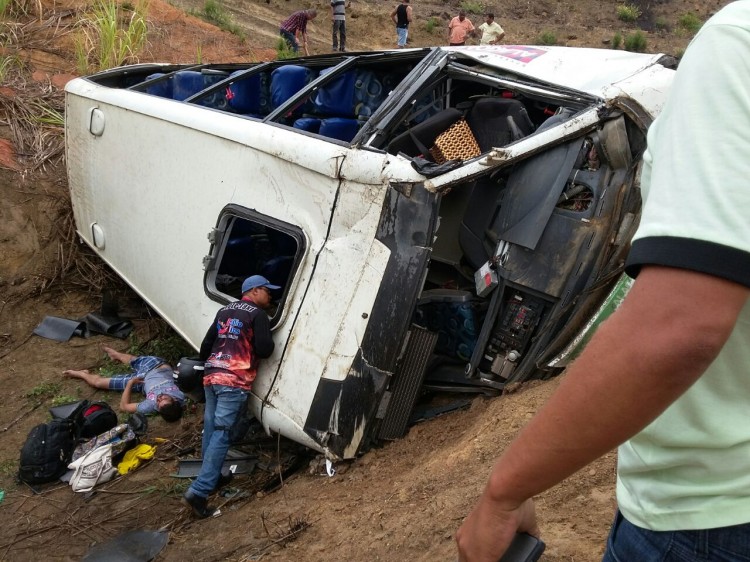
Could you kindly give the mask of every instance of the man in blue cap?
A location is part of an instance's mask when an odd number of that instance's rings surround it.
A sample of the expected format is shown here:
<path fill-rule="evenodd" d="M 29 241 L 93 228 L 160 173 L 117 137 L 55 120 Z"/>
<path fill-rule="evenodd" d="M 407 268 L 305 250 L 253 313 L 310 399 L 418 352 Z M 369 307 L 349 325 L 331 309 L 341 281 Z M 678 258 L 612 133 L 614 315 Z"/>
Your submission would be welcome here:
<path fill-rule="evenodd" d="M 229 435 L 231 429 L 243 412 L 249 391 L 256 376 L 259 360 L 270 356 L 274 349 L 269 319 L 264 310 L 272 303 L 271 290 L 281 288 L 272 284 L 263 276 L 255 275 L 245 279 L 242 285 L 242 299 L 227 305 L 219 310 L 201 345 L 200 358 L 205 361 L 204 388 L 206 397 L 202 446 L 202 466 L 199 474 L 183 497 L 183 503 L 191 507 L 196 516 L 204 518 L 213 514 L 214 510 L 207 506 L 207 497 L 222 484 L 222 468 L 230 443 Z"/>

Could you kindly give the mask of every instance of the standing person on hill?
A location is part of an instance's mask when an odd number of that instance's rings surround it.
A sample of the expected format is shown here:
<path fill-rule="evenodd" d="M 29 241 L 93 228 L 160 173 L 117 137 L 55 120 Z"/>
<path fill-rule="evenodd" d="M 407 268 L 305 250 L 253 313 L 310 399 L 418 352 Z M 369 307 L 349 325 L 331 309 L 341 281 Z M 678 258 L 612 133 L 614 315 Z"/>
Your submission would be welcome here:
<path fill-rule="evenodd" d="M 351 0 L 330 0 L 332 20 L 332 51 L 346 52 L 346 10 L 351 4 Z"/>
<path fill-rule="evenodd" d="M 308 39 L 306 27 L 308 22 L 316 18 L 317 12 L 315 9 L 296 11 L 280 24 L 279 34 L 287 43 L 294 53 L 298 53 L 299 49 L 299 41 L 301 38 L 305 55 L 309 55 L 308 44 Z"/>
<path fill-rule="evenodd" d="M 481 24 L 478 29 L 482 34 L 480 41 L 480 45 L 494 45 L 499 44 L 504 37 L 505 33 L 502 27 L 498 23 L 494 21 L 494 13 L 487 13 L 485 23 Z"/>
<path fill-rule="evenodd" d="M 465 44 L 467 35 L 474 32 L 475 28 L 471 21 L 467 18 L 464 10 L 460 10 L 458 15 L 451 20 L 448 27 L 448 40 L 450 46 L 461 46 Z"/>
<path fill-rule="evenodd" d="M 205 393 L 204 425 L 202 444 L 202 465 L 198 475 L 186 492 L 182 501 L 191 508 L 197 517 L 204 518 L 212 515 L 215 511 L 207 506 L 207 497 L 220 485 L 221 471 L 230 443 L 230 431 L 236 423 L 244 409 L 248 394 L 255 379 L 260 359 L 269 357 L 274 349 L 269 319 L 264 310 L 271 305 L 271 289 L 281 288 L 271 284 L 264 276 L 254 275 L 244 280 L 242 287 L 242 299 L 227 305 L 219 310 L 201 345 L 199 358 L 206 360 L 203 381 Z"/>
<path fill-rule="evenodd" d="M 397 48 L 405 48 L 407 43 L 408 35 L 408 27 L 413 18 L 412 9 L 409 4 L 409 0 L 401 0 L 401 4 L 400 4 L 394 8 L 390 15 L 391 18 L 396 25 L 397 41 Z"/>
<path fill-rule="evenodd" d="M 538 534 L 533 498 L 618 445 L 617 510 L 604 557 L 605 562 L 735 562 L 750 560 L 750 353 L 750 187 L 750 160 L 745 155 L 750 142 L 750 0 L 728 4 L 701 27 L 682 58 L 666 103 L 649 130 L 641 177 L 643 214 L 624 268 L 637 280 L 619 308 L 599 329 L 564 377 L 557 391 L 496 462 L 481 498 L 456 535 L 461 561 L 498 561 L 517 530 Z"/>

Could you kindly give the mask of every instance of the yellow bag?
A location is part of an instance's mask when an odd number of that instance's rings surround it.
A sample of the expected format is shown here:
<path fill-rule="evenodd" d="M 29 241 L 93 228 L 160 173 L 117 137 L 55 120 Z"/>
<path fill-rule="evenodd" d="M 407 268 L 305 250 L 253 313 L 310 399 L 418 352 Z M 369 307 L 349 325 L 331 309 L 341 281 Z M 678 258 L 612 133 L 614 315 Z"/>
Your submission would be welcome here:
<path fill-rule="evenodd" d="M 145 444 L 140 444 L 135 447 L 127 451 L 124 456 L 122 461 L 118 464 L 117 469 L 120 475 L 124 475 L 136 469 L 141 465 L 143 461 L 150 460 L 154 455 L 157 447 Z"/>

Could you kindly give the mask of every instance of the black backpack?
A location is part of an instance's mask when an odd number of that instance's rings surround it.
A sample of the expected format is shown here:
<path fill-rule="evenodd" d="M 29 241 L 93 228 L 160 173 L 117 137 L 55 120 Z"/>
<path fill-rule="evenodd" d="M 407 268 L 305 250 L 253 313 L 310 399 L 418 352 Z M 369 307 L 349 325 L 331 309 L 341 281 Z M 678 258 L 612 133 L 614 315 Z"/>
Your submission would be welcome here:
<path fill-rule="evenodd" d="M 108 431 L 118 425 L 118 417 L 114 410 L 105 402 L 95 402 L 87 405 L 81 412 L 82 417 L 79 421 L 78 438 L 82 440 L 90 439 Z"/>
<path fill-rule="evenodd" d="M 67 471 L 67 467 L 71 460 L 76 440 L 76 430 L 74 421 L 69 419 L 54 419 L 50 422 L 35 426 L 30 432 L 21 450 L 18 475 L 20 480 L 32 485 L 55 481 Z"/>

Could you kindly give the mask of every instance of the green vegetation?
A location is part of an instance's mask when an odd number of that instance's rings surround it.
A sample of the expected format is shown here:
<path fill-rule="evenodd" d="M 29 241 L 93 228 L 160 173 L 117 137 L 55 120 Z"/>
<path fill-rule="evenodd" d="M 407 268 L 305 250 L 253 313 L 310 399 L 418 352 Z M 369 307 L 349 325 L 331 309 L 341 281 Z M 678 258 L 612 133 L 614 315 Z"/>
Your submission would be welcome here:
<path fill-rule="evenodd" d="M 34 120 L 43 125 L 50 125 L 60 127 L 64 127 L 64 113 L 43 102 L 36 100 L 30 102 L 30 106 L 34 109 Z"/>
<path fill-rule="evenodd" d="M 102 365 L 98 369 L 98 374 L 102 376 L 109 377 L 124 374 L 129 372 L 129 366 L 112 360 L 107 357 Z"/>
<path fill-rule="evenodd" d="M 28 16 L 30 12 L 29 6 L 30 2 L 23 0 L 0 0 L 0 20 L 6 17 L 11 18 L 18 18 L 24 16 Z"/>
<path fill-rule="evenodd" d="M 57 406 L 71 403 L 76 402 L 80 399 L 74 396 L 63 394 L 58 394 L 52 398 L 51 402 L 51 406 Z"/>
<path fill-rule="evenodd" d="M 618 6 L 616 10 L 617 17 L 622 21 L 630 23 L 635 22 L 641 15 L 641 10 L 637 6 L 630 4 L 624 4 Z"/>
<path fill-rule="evenodd" d="M 544 31 L 536 38 L 536 44 L 550 46 L 557 45 L 557 38 L 554 32 L 548 31 Z"/>
<path fill-rule="evenodd" d="M 481 15 L 485 13 L 485 8 L 483 4 L 475 0 L 462 0 L 459 6 L 464 11 L 469 14 Z"/>
<path fill-rule="evenodd" d="M 165 333 L 157 337 L 152 339 L 142 346 L 136 351 L 131 351 L 131 353 L 141 355 L 153 355 L 163 358 L 174 366 L 181 357 L 190 356 L 196 353 L 187 342 L 165 325 Z"/>
<path fill-rule="evenodd" d="M 670 24 L 665 18 L 659 17 L 654 21 L 654 25 L 657 30 L 665 31 L 669 31 L 670 29 Z"/>
<path fill-rule="evenodd" d="M 11 476 L 16 474 L 17 470 L 17 463 L 14 459 L 9 459 L 4 461 L 0 462 L 0 475 L 5 476 Z"/>
<path fill-rule="evenodd" d="M 703 23 L 700 18 L 691 12 L 688 12 L 680 17 L 678 20 L 679 27 L 688 32 L 692 34 L 696 33 L 699 30 Z"/>
<path fill-rule="evenodd" d="M 8 75 L 12 70 L 22 68 L 22 63 L 20 57 L 17 55 L 2 55 L 0 58 L 0 83 L 5 83 Z"/>
<path fill-rule="evenodd" d="M 51 406 L 56 406 L 77 401 L 79 397 L 66 394 L 61 394 L 62 386 L 61 382 L 51 381 L 47 381 L 39 384 L 30 389 L 25 395 L 25 397 L 31 399 L 35 402 L 42 403 L 49 401 Z"/>
<path fill-rule="evenodd" d="M 123 12 L 127 11 L 113 0 L 98 0 L 91 10 L 87 12 L 79 22 L 80 31 L 74 42 L 78 69 L 82 74 L 119 66 L 128 63 L 137 62 L 139 54 L 146 45 L 148 0 L 140 0 L 128 17 Z"/>
<path fill-rule="evenodd" d="M 202 11 L 198 12 L 196 15 L 221 29 L 237 36 L 243 41 L 245 40 L 245 34 L 241 27 L 234 23 L 230 14 L 217 0 L 206 0 Z"/>
<path fill-rule="evenodd" d="M 638 30 L 633 33 L 626 36 L 624 40 L 624 46 L 625 50 L 633 52 L 645 52 L 647 46 L 647 42 L 645 34 L 640 30 Z"/>
<path fill-rule="evenodd" d="M 620 32 L 616 32 L 613 37 L 611 43 L 611 48 L 616 50 L 620 48 L 622 44 L 623 38 L 621 33 Z"/>
<path fill-rule="evenodd" d="M 276 51 L 278 60 L 285 60 L 297 57 L 297 53 L 292 50 L 286 41 L 286 40 L 281 37 L 279 37 L 276 42 Z"/>
<path fill-rule="evenodd" d="M 435 32 L 433 31 L 440 26 L 440 19 L 434 16 L 431 16 L 427 21 L 425 25 L 425 28 L 427 32 L 431 33 Z"/>
<path fill-rule="evenodd" d="M 61 389 L 61 385 L 59 382 L 47 381 L 34 386 L 25 395 L 26 398 L 36 398 L 42 400 L 49 398 L 58 393 Z"/>

